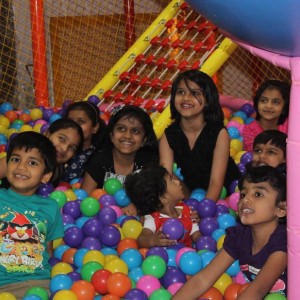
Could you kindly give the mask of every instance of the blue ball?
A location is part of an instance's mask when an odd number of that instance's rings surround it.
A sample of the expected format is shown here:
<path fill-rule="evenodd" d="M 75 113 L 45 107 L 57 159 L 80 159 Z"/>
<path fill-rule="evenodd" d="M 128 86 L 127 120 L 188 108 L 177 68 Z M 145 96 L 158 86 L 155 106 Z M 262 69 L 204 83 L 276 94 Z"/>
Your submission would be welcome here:
<path fill-rule="evenodd" d="M 74 255 L 73 259 L 74 263 L 75 264 L 77 268 L 81 268 L 83 265 L 83 259 L 85 255 L 89 250 L 90 249 L 85 248 L 82 248 L 78 249 Z"/>
<path fill-rule="evenodd" d="M 203 264 L 202 260 L 200 256 L 197 252 L 192 251 L 188 251 L 188 252 L 183 253 L 179 261 L 179 268 L 187 275 L 194 275 L 199 272 L 202 268 Z"/>
<path fill-rule="evenodd" d="M 248 118 L 247 114 L 243 111 L 238 111 L 234 113 L 233 116 L 242 118 L 244 121 Z"/>
<path fill-rule="evenodd" d="M 141 267 L 137 267 L 132 269 L 128 271 L 128 277 L 136 282 L 142 277 L 145 275 L 143 272 Z"/>
<path fill-rule="evenodd" d="M 232 277 L 237 275 L 240 271 L 240 269 L 239 260 L 234 261 L 231 265 L 230 265 L 226 271 L 227 274 Z"/>
<path fill-rule="evenodd" d="M 217 220 L 220 228 L 225 230 L 226 228 L 231 227 L 236 225 L 236 220 L 232 215 L 228 213 L 229 214 L 223 214 L 218 217 Z"/>
<path fill-rule="evenodd" d="M 3 102 L 0 106 L 0 113 L 4 115 L 7 111 L 13 110 L 13 107 L 10 103 L 6 102 L 4 104 Z"/>
<path fill-rule="evenodd" d="M 51 124 L 57 120 L 62 118 L 63 117 L 59 114 L 55 114 L 57 113 L 53 114 L 52 114 L 49 120 L 49 121 Z"/>
<path fill-rule="evenodd" d="M 74 192 L 77 197 L 77 199 L 82 200 L 88 197 L 88 194 L 85 190 L 81 189 L 75 189 Z"/>
<path fill-rule="evenodd" d="M 120 256 L 120 257 L 127 265 L 129 270 L 131 270 L 142 265 L 143 257 L 141 253 L 136 249 L 132 248 L 131 248 L 124 250 Z"/>
<path fill-rule="evenodd" d="M 177 251 L 174 249 L 166 249 L 166 251 L 168 255 L 167 267 L 168 266 L 178 267 L 177 266 L 176 261 L 176 257 Z"/>
<path fill-rule="evenodd" d="M 221 236 L 225 235 L 225 230 L 221 228 L 218 228 L 212 232 L 211 237 L 217 242 Z"/>
<path fill-rule="evenodd" d="M 253 122 L 255 119 L 251 117 L 250 117 L 245 120 L 245 124 L 249 124 Z"/>
<path fill-rule="evenodd" d="M 239 130 L 235 127 L 231 126 L 227 128 L 228 133 L 230 138 L 233 139 L 237 139 L 240 135 Z"/>
<path fill-rule="evenodd" d="M 57 249 L 54 249 L 53 256 L 56 258 L 61 260 L 62 258 L 62 254 L 63 256 L 64 252 L 70 248 L 70 246 L 63 244 L 65 245 L 60 245 L 55 248 Z"/>
<path fill-rule="evenodd" d="M 51 279 L 49 288 L 50 288 L 51 293 L 53 293 L 59 290 L 69 290 L 71 287 L 73 283 L 72 279 L 67 275 L 63 274 L 58 274 Z"/>
<path fill-rule="evenodd" d="M 42 298 L 37 295 L 33 294 L 28 294 L 30 295 L 26 295 L 21 299 L 24 300 L 44 300 Z"/>
<path fill-rule="evenodd" d="M 216 255 L 216 253 L 212 251 L 206 250 L 208 251 L 205 251 L 199 254 L 202 260 L 203 266 L 203 268 L 207 266 L 214 258 Z"/>
<path fill-rule="evenodd" d="M 129 198 L 126 194 L 125 190 L 122 188 L 118 190 L 117 190 L 114 195 L 117 205 L 121 207 L 125 207 L 131 203 L 130 199 Z"/>

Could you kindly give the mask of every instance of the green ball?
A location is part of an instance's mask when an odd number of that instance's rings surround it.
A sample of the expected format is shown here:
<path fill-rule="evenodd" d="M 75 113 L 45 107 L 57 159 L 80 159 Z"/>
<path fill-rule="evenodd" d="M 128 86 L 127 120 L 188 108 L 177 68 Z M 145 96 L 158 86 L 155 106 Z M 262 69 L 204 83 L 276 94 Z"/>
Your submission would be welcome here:
<path fill-rule="evenodd" d="M 80 274 L 81 274 L 82 279 L 87 281 L 90 282 L 92 277 L 95 272 L 101 269 L 103 269 L 103 266 L 99 263 L 94 261 L 90 261 L 82 266 Z"/>
<path fill-rule="evenodd" d="M 32 287 L 28 289 L 25 294 L 26 296 L 29 295 L 35 295 L 39 296 L 42 300 L 48 300 L 49 298 L 47 290 L 41 287 Z"/>
<path fill-rule="evenodd" d="M 168 290 L 161 288 L 159 289 L 158 289 L 151 293 L 150 298 L 149 296 L 149 300 L 167 300 L 171 299 L 172 295 Z"/>
<path fill-rule="evenodd" d="M 221 193 L 219 198 L 221 199 L 225 199 L 227 195 L 227 191 L 225 187 L 223 186 Z"/>
<path fill-rule="evenodd" d="M 100 204 L 98 200 L 92 197 L 87 197 L 81 201 L 80 205 L 80 209 L 83 215 L 89 217 L 95 216 L 99 211 L 100 209 Z"/>
<path fill-rule="evenodd" d="M 286 300 L 287 298 L 281 294 L 277 293 L 270 293 L 272 294 L 268 294 L 264 299 L 265 300 Z"/>
<path fill-rule="evenodd" d="M 67 197 L 65 193 L 63 191 L 55 190 L 56 191 L 51 192 L 49 196 L 50 198 L 55 200 L 58 204 L 61 209 L 67 201 Z"/>
<path fill-rule="evenodd" d="M 165 260 L 159 256 L 157 255 L 151 255 L 147 257 L 146 257 L 143 262 L 141 267 L 144 275 L 151 275 L 159 279 L 160 278 L 165 274 L 167 266 Z"/>
<path fill-rule="evenodd" d="M 109 178 L 104 182 L 104 186 L 103 187 L 106 192 L 111 195 L 114 195 L 118 190 L 122 188 L 122 184 L 118 179 L 114 178 Z"/>

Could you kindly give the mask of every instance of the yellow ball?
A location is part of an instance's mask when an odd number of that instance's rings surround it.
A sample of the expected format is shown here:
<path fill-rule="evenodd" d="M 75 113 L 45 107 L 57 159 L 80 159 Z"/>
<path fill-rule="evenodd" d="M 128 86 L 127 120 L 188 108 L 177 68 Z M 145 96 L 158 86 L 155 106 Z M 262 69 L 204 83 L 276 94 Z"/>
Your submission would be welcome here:
<path fill-rule="evenodd" d="M 224 241 L 225 237 L 225 235 L 223 235 L 218 239 L 217 244 L 217 249 L 220 250 L 223 246 Z"/>
<path fill-rule="evenodd" d="M 7 139 L 9 139 L 13 133 L 17 133 L 19 131 L 15 128 L 10 128 L 8 129 L 7 129 L 6 133 Z"/>
<path fill-rule="evenodd" d="M 41 131 L 41 128 L 43 124 L 37 123 L 39 124 L 35 124 L 33 128 L 33 132 L 34 131 L 38 133 L 42 132 Z"/>
<path fill-rule="evenodd" d="M 83 260 L 83 264 L 85 264 L 91 261 L 94 261 L 100 263 L 103 267 L 105 264 L 105 257 L 103 253 L 97 250 L 89 250 L 84 256 Z"/>
<path fill-rule="evenodd" d="M 111 224 L 114 226 L 119 230 L 121 238 L 120 236 L 120 240 L 122 240 L 126 237 L 125 236 L 119 224 Z"/>
<path fill-rule="evenodd" d="M 73 271 L 73 269 L 68 263 L 62 262 L 58 262 L 60 263 L 55 264 L 52 269 L 51 272 L 51 278 L 59 274 L 67 274 Z"/>
<path fill-rule="evenodd" d="M 29 125 L 25 124 L 21 126 L 19 132 L 26 132 L 31 131 L 34 129 Z"/>
<path fill-rule="evenodd" d="M 237 153 L 241 151 L 242 151 L 243 147 L 243 143 L 238 139 L 232 139 L 230 142 L 230 147 L 235 149 Z"/>
<path fill-rule="evenodd" d="M 8 129 L 6 129 L 8 128 L 0 124 L 0 134 L 2 134 L 6 135 Z"/>
<path fill-rule="evenodd" d="M 122 227 L 122 230 L 126 238 L 132 238 L 137 239 L 141 232 L 143 227 L 141 223 L 139 221 L 135 220 L 129 220 L 125 222 Z"/>
<path fill-rule="evenodd" d="M 113 273 L 119 272 L 123 273 L 127 275 L 128 273 L 128 267 L 126 263 L 121 259 L 120 258 L 116 258 L 108 261 L 105 266 L 105 269 L 108 270 Z"/>
<path fill-rule="evenodd" d="M 231 121 L 234 121 L 232 120 L 236 121 L 241 124 L 244 124 L 244 121 L 241 117 L 235 116 L 231 118 Z"/>
<path fill-rule="evenodd" d="M 231 147 L 230 148 L 230 155 L 234 160 L 235 158 L 235 157 L 237 153 L 236 149 Z"/>
<path fill-rule="evenodd" d="M 117 255 L 113 254 L 109 254 L 105 255 L 105 264 L 107 264 L 110 260 L 119 258 Z"/>
<path fill-rule="evenodd" d="M 228 119 L 224 118 L 224 126 L 226 127 L 229 121 Z"/>
<path fill-rule="evenodd" d="M 6 157 L 7 156 L 7 152 L 1 152 L 0 155 L 0 159 Z"/>
<path fill-rule="evenodd" d="M 67 197 L 67 201 L 73 201 L 77 199 L 77 197 L 73 190 L 71 189 L 69 189 L 65 191 L 64 192 Z"/>
<path fill-rule="evenodd" d="M 222 294 L 223 295 L 224 295 L 226 288 L 232 283 L 232 279 L 228 274 L 224 273 L 223 273 L 219 279 L 215 282 L 214 287 L 218 289 Z"/>
<path fill-rule="evenodd" d="M 0 293 L 0 299 L 3 300 L 17 300 L 17 298 L 12 294 L 7 292 L 4 292 Z"/>
<path fill-rule="evenodd" d="M 32 119 L 33 120 L 41 119 L 43 117 L 43 113 L 41 109 L 37 108 L 35 108 L 30 111 L 30 116 Z"/>
<path fill-rule="evenodd" d="M 10 126 L 10 122 L 8 118 L 2 115 L 0 115 L 0 125 L 1 125 L 6 128 L 8 128 Z"/>
<path fill-rule="evenodd" d="M 60 245 L 62 244 L 63 240 L 64 239 L 60 238 L 53 241 L 53 249 L 55 249 Z"/>
<path fill-rule="evenodd" d="M 240 163 L 240 162 L 242 155 L 246 153 L 248 151 L 239 151 L 234 158 L 236 164 Z"/>
<path fill-rule="evenodd" d="M 76 295 L 73 291 L 69 290 L 58 290 L 60 291 L 56 292 L 53 298 L 53 300 L 78 300 L 77 296 Z"/>

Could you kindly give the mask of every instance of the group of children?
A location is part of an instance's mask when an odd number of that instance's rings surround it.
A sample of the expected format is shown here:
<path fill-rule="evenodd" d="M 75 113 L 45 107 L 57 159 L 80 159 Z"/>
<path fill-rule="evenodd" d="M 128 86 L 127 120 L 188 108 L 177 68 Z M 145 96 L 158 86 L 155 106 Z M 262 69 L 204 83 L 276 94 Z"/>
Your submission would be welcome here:
<path fill-rule="evenodd" d="M 0 291 L 8 291 L 12 287 L 17 294 L 15 283 L 20 284 L 20 295 L 24 292 L 32 280 L 50 279 L 50 267 L 47 261 L 51 252 L 51 241 L 64 235 L 58 207 L 54 202 L 35 195 L 40 183 L 52 182 L 56 186 L 61 179 L 67 181 L 82 177 L 81 187 L 90 194 L 95 188 L 102 188 L 106 179 L 114 177 L 122 182 L 132 203 L 123 209 L 124 214 L 145 216 L 142 233 L 138 238 L 139 247 L 166 246 L 179 242 L 169 239 L 161 230 L 164 221 L 170 218 L 180 218 L 184 224 L 185 234 L 180 241 L 186 245 L 192 245 L 200 236 L 196 215 L 182 201 L 196 188 L 205 188 L 207 198 L 217 201 L 224 185 L 228 187 L 233 180 L 239 179 L 239 189 L 241 193 L 238 212 L 242 226 L 228 230 L 223 248 L 212 263 L 186 283 L 173 299 L 194 299 L 206 291 L 231 264 L 235 260 L 239 258 L 248 279 L 254 282 L 237 299 L 260 299 L 271 290 L 277 279 L 282 281 L 280 292 L 286 293 L 286 229 L 278 225 L 279 219 L 285 217 L 286 211 L 285 177 L 286 135 L 278 130 L 280 125 L 286 122 L 288 111 L 288 97 L 274 82 L 265 85 L 254 105 L 257 110 L 256 121 L 258 129 L 264 131 L 253 140 L 253 161 L 242 178 L 229 153 L 230 138 L 223 123 L 224 118 L 216 86 L 211 78 L 201 71 L 191 70 L 180 74 L 173 83 L 170 101 L 172 122 L 158 143 L 149 115 L 141 108 L 129 105 L 115 108 L 107 125 L 100 120 L 98 107 L 91 102 L 75 102 L 67 108 L 65 117 L 52 123 L 44 135 L 32 132 L 21 133 L 11 139 L 6 158 L 0 160 L 0 178 L 6 177 L 10 187 L 0 192 L 6 195 L 0 205 L 0 223 L 2 243 L 0 261 L 0 274 L 5 280 L 0 283 Z M 178 179 L 172 172 L 175 161 L 182 170 L 183 180 Z M 267 278 L 270 267 L 275 273 Z M 280 246 L 276 240 L 280 234 Z M 2 249 L 7 244 L 7 253 Z"/>

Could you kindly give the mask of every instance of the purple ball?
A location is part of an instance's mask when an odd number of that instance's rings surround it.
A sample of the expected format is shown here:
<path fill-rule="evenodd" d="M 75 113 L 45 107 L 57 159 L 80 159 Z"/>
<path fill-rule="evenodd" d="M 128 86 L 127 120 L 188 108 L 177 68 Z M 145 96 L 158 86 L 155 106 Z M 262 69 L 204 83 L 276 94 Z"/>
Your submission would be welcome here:
<path fill-rule="evenodd" d="M 100 207 L 105 207 L 113 205 L 116 205 L 116 201 L 114 197 L 113 196 L 108 194 L 106 194 L 102 195 L 99 199 Z"/>
<path fill-rule="evenodd" d="M 205 250 L 209 250 L 215 252 L 217 251 L 217 243 L 212 237 L 208 236 L 202 236 L 197 240 L 196 245 L 196 249 L 197 251 L 205 249 Z"/>
<path fill-rule="evenodd" d="M 189 198 L 185 200 L 184 199 L 184 203 L 189 206 L 192 210 L 197 210 L 199 202 L 199 201 L 193 198 Z"/>
<path fill-rule="evenodd" d="M 80 201 L 78 200 L 74 200 L 76 201 L 70 201 L 68 202 L 63 206 L 62 211 L 65 215 L 66 214 L 70 215 L 75 219 L 79 218 L 81 215 L 80 205 Z"/>
<path fill-rule="evenodd" d="M 50 125 L 49 123 L 45 123 L 47 124 L 43 124 L 40 129 L 40 133 L 43 134 L 47 131 Z"/>
<path fill-rule="evenodd" d="M 218 229 L 219 227 L 219 225 L 216 219 L 217 218 L 211 217 L 204 217 L 206 218 L 202 218 L 199 223 L 199 229 L 202 235 L 205 236 L 210 236 L 214 230 Z"/>
<path fill-rule="evenodd" d="M 82 275 L 78 272 L 74 271 L 72 272 L 71 272 L 67 274 L 72 280 L 74 282 L 82 279 L 81 276 Z"/>
<path fill-rule="evenodd" d="M 121 236 L 120 232 L 117 227 L 116 227 L 112 225 L 107 225 L 103 227 L 103 228 L 100 235 L 100 241 L 105 245 L 109 247 L 116 247 L 120 241 L 121 240 Z"/>
<path fill-rule="evenodd" d="M 85 237 L 94 237 L 99 238 L 101 230 L 102 230 L 103 226 L 101 222 L 96 218 L 91 218 L 87 221 L 86 221 L 82 227 L 82 231 Z"/>
<path fill-rule="evenodd" d="M 245 103 L 245 105 L 244 103 L 240 109 L 240 111 L 244 112 L 248 117 L 254 113 L 255 111 L 255 109 L 253 105 L 249 103 Z"/>
<path fill-rule="evenodd" d="M 98 96 L 96 95 L 92 95 L 88 97 L 88 101 L 96 105 L 97 107 L 100 102 L 100 100 Z"/>
<path fill-rule="evenodd" d="M 244 153 L 241 157 L 240 162 L 245 165 L 248 163 L 250 163 L 252 160 L 252 156 L 253 158 L 252 152 L 248 152 Z"/>
<path fill-rule="evenodd" d="M 201 201 L 200 201 L 198 205 L 198 209 L 197 210 L 200 217 L 201 218 L 209 217 L 213 217 L 215 215 L 216 209 L 216 202 L 210 199 L 206 198 Z"/>
<path fill-rule="evenodd" d="M 70 215 L 68 214 L 62 214 L 63 224 L 63 225 L 70 224 L 74 224 L 75 222 L 74 218 Z"/>
<path fill-rule="evenodd" d="M 146 254 L 146 257 L 153 255 L 155 255 L 159 256 L 164 259 L 167 264 L 168 262 L 168 254 L 164 248 L 162 247 L 156 246 L 158 247 L 153 247 L 149 248 L 149 249 Z"/>
<path fill-rule="evenodd" d="M 147 295 L 143 290 L 136 288 L 130 290 L 124 295 L 124 299 L 131 300 L 147 300 L 149 299 Z"/>
<path fill-rule="evenodd" d="M 53 256 L 48 260 L 48 262 L 50 265 L 52 267 L 58 263 L 62 261 L 61 260 Z"/>
<path fill-rule="evenodd" d="M 172 284 L 178 282 L 184 283 L 187 281 L 186 276 L 179 268 L 168 266 L 166 271 L 162 278 L 160 280 L 161 283 L 164 287 L 166 289 Z"/>
<path fill-rule="evenodd" d="M 113 208 L 109 207 L 102 207 L 98 213 L 98 218 L 102 224 L 103 225 L 109 225 L 115 223 L 117 219 L 117 214 Z"/>
<path fill-rule="evenodd" d="M 82 242 L 80 247 L 82 248 L 86 248 L 90 250 L 99 250 L 99 252 L 102 248 L 102 245 L 98 238 L 92 237 L 85 237 Z"/>
<path fill-rule="evenodd" d="M 229 208 L 227 206 L 219 204 L 217 204 L 216 209 L 215 217 L 217 218 L 219 216 L 225 213 L 229 213 Z"/>
<path fill-rule="evenodd" d="M 241 163 L 238 163 L 237 165 L 239 170 L 242 175 L 244 175 L 246 171 L 246 167 L 245 164 Z"/>
<path fill-rule="evenodd" d="M 77 226 L 73 226 L 68 228 L 65 230 L 64 239 L 63 237 L 65 244 L 66 244 L 71 247 L 76 248 L 78 248 L 80 245 L 83 239 L 83 234 L 80 228 L 76 227 Z"/>
<path fill-rule="evenodd" d="M 236 193 L 236 189 L 238 185 L 238 179 L 235 180 L 234 179 L 231 183 L 229 187 L 229 193 L 230 195 L 234 193 L 235 191 Z"/>
<path fill-rule="evenodd" d="M 169 218 L 171 219 L 166 220 L 162 226 L 162 230 L 163 234 L 167 235 L 170 240 L 178 240 L 182 238 L 184 234 L 184 227 L 182 223 L 179 219 L 173 218 Z"/>
<path fill-rule="evenodd" d="M 44 197 L 48 197 L 50 194 L 50 193 L 54 191 L 54 187 L 53 187 L 52 183 L 48 182 L 49 183 L 44 183 L 40 184 L 40 185 L 37 191 L 38 194 Z"/>
<path fill-rule="evenodd" d="M 52 116 L 54 112 L 53 113 L 53 109 L 49 108 L 45 108 L 43 111 L 43 119 L 47 121 L 49 121 L 51 116 Z"/>

